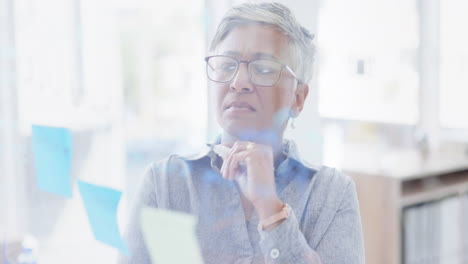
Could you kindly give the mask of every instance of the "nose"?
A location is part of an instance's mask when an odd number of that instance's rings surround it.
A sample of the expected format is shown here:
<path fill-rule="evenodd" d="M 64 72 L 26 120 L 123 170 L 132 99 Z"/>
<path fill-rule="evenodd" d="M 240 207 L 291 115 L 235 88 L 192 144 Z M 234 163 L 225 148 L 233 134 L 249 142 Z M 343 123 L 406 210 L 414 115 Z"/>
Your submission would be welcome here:
<path fill-rule="evenodd" d="M 232 81 L 230 84 L 230 89 L 235 92 L 240 93 L 249 93 L 253 91 L 253 85 L 251 82 L 249 77 L 247 64 L 243 63 L 239 65 L 239 68 Z"/>

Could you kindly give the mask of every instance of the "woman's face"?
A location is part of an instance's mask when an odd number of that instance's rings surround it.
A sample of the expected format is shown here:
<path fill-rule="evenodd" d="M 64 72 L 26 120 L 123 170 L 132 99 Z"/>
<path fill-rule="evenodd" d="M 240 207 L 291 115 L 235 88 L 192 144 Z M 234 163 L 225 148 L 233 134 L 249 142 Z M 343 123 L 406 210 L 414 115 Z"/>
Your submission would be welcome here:
<path fill-rule="evenodd" d="M 297 116 L 302 109 L 308 90 L 307 84 L 299 84 L 291 72 L 286 69 L 282 70 L 281 77 L 276 85 L 268 87 L 254 85 L 249 79 L 246 63 L 241 63 L 237 72 L 232 81 L 228 83 L 209 82 L 214 95 L 217 120 L 223 130 L 238 138 L 248 138 L 250 134 L 254 135 L 265 132 L 282 133 L 287 123 L 288 118 Z M 236 58 L 241 61 L 248 61 L 256 59 L 272 59 L 291 66 L 292 62 L 289 56 L 289 46 L 288 39 L 280 32 L 271 26 L 263 25 L 246 25 L 233 29 L 219 45 L 216 49 L 216 55 L 227 55 Z"/>

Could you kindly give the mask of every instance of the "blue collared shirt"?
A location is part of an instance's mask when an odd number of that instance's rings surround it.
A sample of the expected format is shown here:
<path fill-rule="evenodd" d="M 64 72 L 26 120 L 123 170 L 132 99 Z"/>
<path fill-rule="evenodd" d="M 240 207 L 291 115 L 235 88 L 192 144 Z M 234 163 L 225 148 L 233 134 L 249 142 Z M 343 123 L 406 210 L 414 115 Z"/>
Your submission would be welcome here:
<path fill-rule="evenodd" d="M 255 210 L 246 222 L 239 191 L 234 182 L 223 179 L 216 164 L 217 156 L 210 145 L 196 155 L 183 157 L 174 155 L 150 165 L 144 176 L 134 203 L 126 234 L 126 238 L 132 253 L 131 257 L 121 257 L 120 263 L 136 263 L 140 264 L 151 263 L 140 229 L 139 210 L 144 206 L 163 208 L 192 214 L 198 217 L 196 232 L 205 263 L 251 263 L 255 264 L 266 263 L 335 263 L 359 264 L 364 263 L 364 244 L 357 196 L 354 182 L 347 176 L 335 169 L 324 166 L 316 167 L 307 164 L 300 159 L 294 143 L 286 140 L 282 148 L 286 157 L 275 169 L 275 180 L 278 195 L 282 201 L 289 204 L 292 209 L 292 215 L 271 231 L 257 231 L 259 219 Z"/>

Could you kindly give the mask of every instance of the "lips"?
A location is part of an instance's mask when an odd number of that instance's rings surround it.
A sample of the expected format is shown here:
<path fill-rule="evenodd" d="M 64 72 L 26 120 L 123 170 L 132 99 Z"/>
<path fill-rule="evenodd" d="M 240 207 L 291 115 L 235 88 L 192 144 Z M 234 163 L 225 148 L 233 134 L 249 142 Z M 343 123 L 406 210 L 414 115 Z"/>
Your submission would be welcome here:
<path fill-rule="evenodd" d="M 256 109 L 252 106 L 246 102 L 240 101 L 235 101 L 227 105 L 228 106 L 224 109 L 226 110 L 231 109 L 244 109 L 252 111 L 256 111 Z"/>

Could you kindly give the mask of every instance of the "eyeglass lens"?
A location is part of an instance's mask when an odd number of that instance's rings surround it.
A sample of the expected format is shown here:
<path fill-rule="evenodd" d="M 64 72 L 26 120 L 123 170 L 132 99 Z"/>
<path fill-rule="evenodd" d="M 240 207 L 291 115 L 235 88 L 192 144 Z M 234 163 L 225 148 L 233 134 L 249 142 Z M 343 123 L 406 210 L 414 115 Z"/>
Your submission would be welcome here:
<path fill-rule="evenodd" d="M 248 64 L 248 73 L 251 82 L 257 85 L 266 86 L 271 86 L 276 84 L 280 77 L 282 66 L 280 63 L 269 60 L 260 59 L 252 61 Z M 210 57 L 207 63 L 207 74 L 210 79 L 216 82 L 230 82 L 234 77 L 239 67 L 239 62 L 233 58 L 221 56 Z"/>

